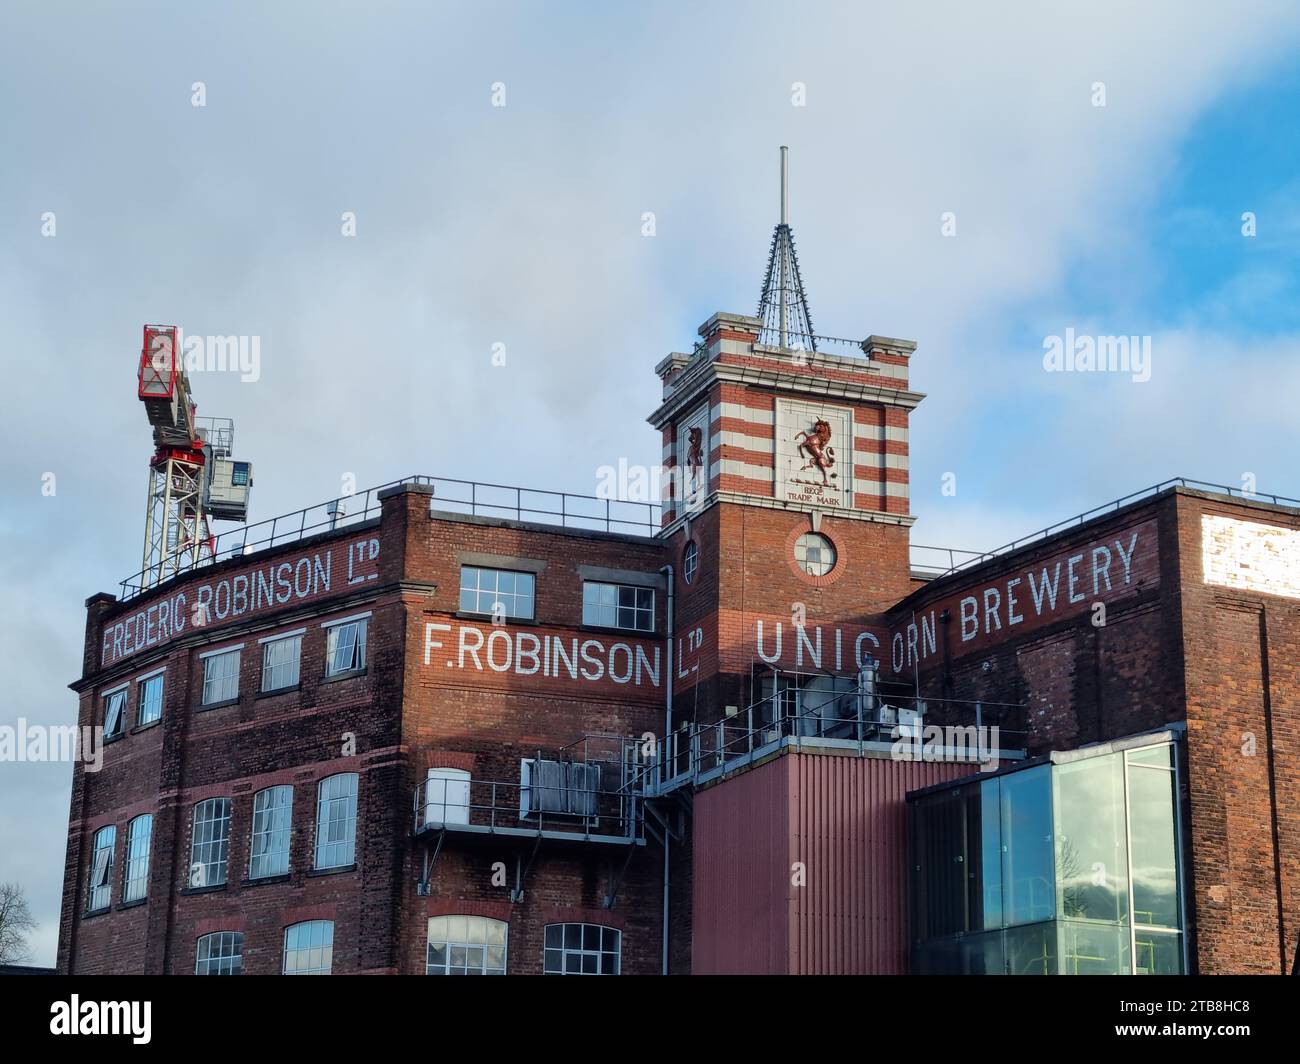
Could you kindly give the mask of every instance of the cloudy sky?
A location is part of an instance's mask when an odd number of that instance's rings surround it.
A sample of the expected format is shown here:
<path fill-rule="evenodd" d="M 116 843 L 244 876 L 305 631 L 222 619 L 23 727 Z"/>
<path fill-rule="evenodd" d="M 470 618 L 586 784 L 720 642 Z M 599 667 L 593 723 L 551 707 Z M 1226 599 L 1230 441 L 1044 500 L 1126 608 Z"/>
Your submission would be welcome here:
<path fill-rule="evenodd" d="M 335 497 L 348 473 L 363 487 L 417 472 L 591 493 L 600 465 L 655 463 L 660 442 L 644 420 L 659 392 L 651 367 L 670 350 L 689 350 L 698 324 L 717 309 L 754 313 L 777 203 L 777 145 L 791 146 L 791 219 L 818 332 L 914 338 L 913 385 L 930 395 L 912 419 L 914 541 L 983 549 L 1176 474 L 1300 497 L 1300 305 L 1295 267 L 1300 245 L 1300 10 L 1290 4 L 1088 3 L 1076 5 L 653 3 L 80 4 L 0 2 L 0 7 L 0 340 L 7 369 L 0 426 L 0 663 L 9 681 L 0 723 L 74 721 L 86 597 L 138 569 L 150 435 L 133 382 L 143 322 L 180 323 L 188 333 L 260 337 L 259 379 L 215 372 L 193 377 L 201 413 L 235 417 L 239 455 L 255 462 L 254 518 Z M 0 880 L 24 884 L 39 922 L 33 960 L 53 964 L 71 766 L 0 763 Z M 1151 379 L 1044 372 L 1043 339 L 1066 332 L 1151 337 Z M 956 495 L 940 494 L 944 473 L 956 474 Z"/>

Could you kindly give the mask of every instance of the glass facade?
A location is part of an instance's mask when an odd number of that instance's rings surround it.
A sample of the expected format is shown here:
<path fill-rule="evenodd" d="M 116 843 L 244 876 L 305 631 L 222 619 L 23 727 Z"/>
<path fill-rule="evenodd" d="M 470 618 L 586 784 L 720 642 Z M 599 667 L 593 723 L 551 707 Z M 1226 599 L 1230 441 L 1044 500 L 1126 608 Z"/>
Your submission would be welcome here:
<path fill-rule="evenodd" d="M 1182 974 L 1184 953 L 1178 853 L 1177 760 L 1174 744 L 1161 740 L 1151 745 L 1077 756 L 935 790 L 909 801 L 912 970 L 918 974 Z"/>

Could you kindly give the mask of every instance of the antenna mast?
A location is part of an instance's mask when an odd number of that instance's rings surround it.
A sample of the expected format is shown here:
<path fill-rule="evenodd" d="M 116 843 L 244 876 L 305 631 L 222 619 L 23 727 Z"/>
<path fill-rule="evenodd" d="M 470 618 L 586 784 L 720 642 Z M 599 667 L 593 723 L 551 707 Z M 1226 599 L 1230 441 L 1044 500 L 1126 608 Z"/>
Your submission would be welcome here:
<path fill-rule="evenodd" d="M 780 146 L 780 219 L 772 238 L 767 268 L 757 314 L 762 321 L 764 338 L 769 342 L 776 341 L 782 349 L 794 346 L 816 351 L 816 342 L 797 260 L 792 232 L 788 220 L 788 146 Z"/>

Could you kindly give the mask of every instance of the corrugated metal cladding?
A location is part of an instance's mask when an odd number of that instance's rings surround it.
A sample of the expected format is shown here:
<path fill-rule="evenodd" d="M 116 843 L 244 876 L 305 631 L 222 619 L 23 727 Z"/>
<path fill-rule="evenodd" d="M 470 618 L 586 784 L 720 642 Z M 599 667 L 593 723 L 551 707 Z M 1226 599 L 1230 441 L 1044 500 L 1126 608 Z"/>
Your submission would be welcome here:
<path fill-rule="evenodd" d="M 698 974 L 905 974 L 908 969 L 905 793 L 972 773 L 973 765 L 791 752 L 696 794 L 694 804 L 693 971 Z M 804 886 L 794 885 L 801 864 Z"/>

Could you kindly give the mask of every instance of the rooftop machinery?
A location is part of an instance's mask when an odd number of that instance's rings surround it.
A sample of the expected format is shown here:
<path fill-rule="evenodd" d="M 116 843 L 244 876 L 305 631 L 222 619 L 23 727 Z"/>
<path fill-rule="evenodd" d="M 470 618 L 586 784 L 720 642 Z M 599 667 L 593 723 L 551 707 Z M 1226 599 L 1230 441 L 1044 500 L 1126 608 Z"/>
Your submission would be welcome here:
<path fill-rule="evenodd" d="M 138 394 L 153 430 L 155 449 L 150 466 L 141 579 L 141 589 L 152 587 L 183 571 L 213 559 L 215 548 L 209 520 L 245 521 L 252 478 L 252 463 L 233 460 L 233 420 L 198 417 L 185 366 L 179 327 L 146 324 L 138 374 Z"/>

